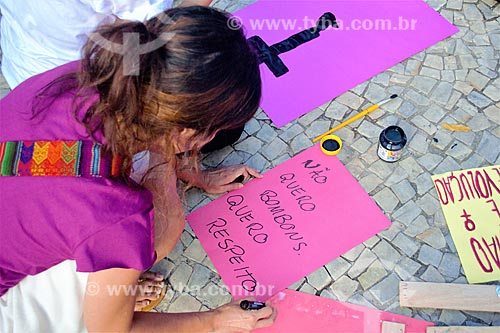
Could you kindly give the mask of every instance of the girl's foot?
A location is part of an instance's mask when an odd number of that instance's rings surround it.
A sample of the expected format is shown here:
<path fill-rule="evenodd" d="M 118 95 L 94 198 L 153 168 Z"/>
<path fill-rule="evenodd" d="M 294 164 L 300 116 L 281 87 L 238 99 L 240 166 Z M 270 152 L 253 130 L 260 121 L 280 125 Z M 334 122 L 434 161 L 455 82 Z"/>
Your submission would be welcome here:
<path fill-rule="evenodd" d="M 164 277 L 162 274 L 146 271 L 141 274 L 139 279 L 138 288 L 139 292 L 136 297 L 135 311 L 149 311 L 159 304 L 163 298 L 165 294 L 166 289 L 166 285 L 164 281 Z"/>

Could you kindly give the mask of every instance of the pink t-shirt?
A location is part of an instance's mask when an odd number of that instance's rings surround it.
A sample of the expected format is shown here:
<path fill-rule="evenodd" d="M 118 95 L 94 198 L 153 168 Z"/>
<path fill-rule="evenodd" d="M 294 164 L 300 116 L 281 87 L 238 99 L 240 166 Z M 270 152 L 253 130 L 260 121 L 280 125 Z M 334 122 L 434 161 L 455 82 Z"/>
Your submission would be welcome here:
<path fill-rule="evenodd" d="M 0 177 L 0 296 L 28 275 L 35 275 L 67 259 L 76 260 L 78 272 L 92 272 L 112 268 L 133 268 L 139 270 L 148 269 L 155 261 L 153 221 L 150 216 L 152 209 L 152 194 L 147 190 L 130 188 L 123 182 L 111 179 L 70 177 Z M 32 119 L 32 101 L 37 92 L 54 79 L 64 74 L 77 70 L 79 62 L 72 62 L 31 78 L 20 85 L 0 101 L 0 141 L 37 140 L 90 140 L 85 128 L 75 119 L 72 107 L 73 96 L 71 92 L 66 93 L 49 108 Z"/>

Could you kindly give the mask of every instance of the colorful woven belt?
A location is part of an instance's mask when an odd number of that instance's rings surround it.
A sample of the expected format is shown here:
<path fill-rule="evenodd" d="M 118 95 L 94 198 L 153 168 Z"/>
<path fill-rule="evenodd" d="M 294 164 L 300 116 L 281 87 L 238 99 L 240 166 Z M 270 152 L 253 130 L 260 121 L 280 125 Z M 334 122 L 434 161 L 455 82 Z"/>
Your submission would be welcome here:
<path fill-rule="evenodd" d="M 119 176 L 121 167 L 123 160 L 104 151 L 102 145 L 88 141 L 71 141 L 56 140 L 52 141 L 18 141 L 0 142 L 0 176 L 62 176 L 95 177 L 111 178 Z"/>

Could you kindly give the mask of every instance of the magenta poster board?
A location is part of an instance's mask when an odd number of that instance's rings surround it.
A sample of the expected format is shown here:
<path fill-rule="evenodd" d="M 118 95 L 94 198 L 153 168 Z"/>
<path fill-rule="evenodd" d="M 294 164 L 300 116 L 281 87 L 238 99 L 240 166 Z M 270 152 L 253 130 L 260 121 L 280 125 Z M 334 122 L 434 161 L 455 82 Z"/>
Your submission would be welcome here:
<path fill-rule="evenodd" d="M 263 178 L 250 181 L 241 190 L 233 191 L 198 209 L 187 216 L 188 221 L 234 298 L 253 295 L 259 299 L 266 299 L 381 231 L 390 226 L 390 222 L 355 179 L 336 157 L 328 156 L 321 152 L 318 144 L 265 173 Z"/>
<path fill-rule="evenodd" d="M 427 327 L 435 325 L 433 323 L 358 305 L 333 300 L 300 292 L 288 290 L 284 290 L 276 295 L 270 303 L 277 308 L 277 317 L 275 323 L 270 328 L 258 329 L 252 332 L 259 333 L 302 333 L 306 332 L 323 333 L 341 332 L 342 333 L 381 333 L 382 321 L 387 321 L 405 324 L 405 333 L 425 333 Z"/>
<path fill-rule="evenodd" d="M 394 1 L 380 0 L 347 1 L 323 0 L 261 0 L 234 13 L 244 26 L 248 37 L 259 35 L 269 46 L 305 29 L 315 26 L 318 19 L 324 12 L 332 12 L 338 20 L 339 29 L 328 29 L 320 33 L 320 37 L 279 56 L 289 69 L 288 73 L 276 79 L 264 63 L 260 65 L 263 82 L 263 98 L 261 106 L 276 126 L 280 127 L 334 98 L 398 63 L 457 32 L 457 29 L 422 0 L 398 0 Z M 388 96 L 380 96 L 381 100 Z"/>

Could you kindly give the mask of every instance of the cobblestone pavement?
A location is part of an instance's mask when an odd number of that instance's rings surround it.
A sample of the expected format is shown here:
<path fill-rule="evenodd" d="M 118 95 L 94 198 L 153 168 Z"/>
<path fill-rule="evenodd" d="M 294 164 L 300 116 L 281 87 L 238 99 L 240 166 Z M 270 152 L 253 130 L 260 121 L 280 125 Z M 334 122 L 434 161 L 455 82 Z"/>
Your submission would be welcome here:
<path fill-rule="evenodd" d="M 261 171 L 268 170 L 311 146 L 311 139 L 368 106 L 396 92 L 400 98 L 337 132 L 345 143 L 338 157 L 390 219 L 392 226 L 328 264 L 293 284 L 291 289 L 432 321 L 440 325 L 500 325 L 500 314 L 481 312 L 399 308 L 398 281 L 414 281 L 467 283 L 433 186 L 431 175 L 454 170 L 500 164 L 500 89 L 499 66 L 500 38 L 500 4 L 494 0 L 427 0 L 429 4 L 459 28 L 460 32 L 400 63 L 280 129 L 276 128 L 262 111 L 247 124 L 244 134 L 237 144 L 207 156 L 203 162 L 209 166 L 245 163 Z M 157 307 L 157 311 L 193 311 L 213 308 L 232 299 L 223 290 L 223 283 L 191 229 L 187 226 L 176 249 L 154 269 L 167 274 L 171 287 L 164 301 Z M 377 156 L 378 135 L 385 127 L 395 124 L 403 128 L 408 136 L 407 150 L 401 160 L 392 164 L 381 161 Z M 192 189 L 187 196 L 188 212 L 215 199 Z M 232 12 L 255 1 L 216 0 L 214 6 Z M 467 133 L 451 132 L 441 127 L 441 123 L 456 123 L 468 126 L 473 130 Z M 5 82 L 0 80 L 0 95 L 7 91 Z M 182 287 L 188 287 L 189 292 L 182 292 Z"/>

